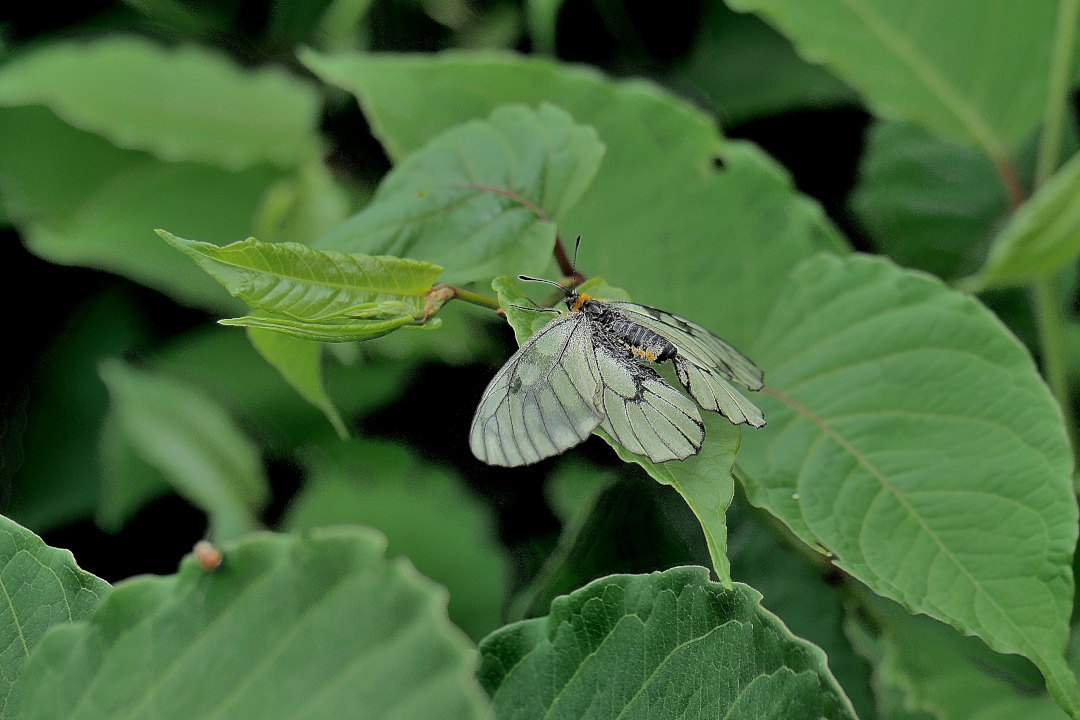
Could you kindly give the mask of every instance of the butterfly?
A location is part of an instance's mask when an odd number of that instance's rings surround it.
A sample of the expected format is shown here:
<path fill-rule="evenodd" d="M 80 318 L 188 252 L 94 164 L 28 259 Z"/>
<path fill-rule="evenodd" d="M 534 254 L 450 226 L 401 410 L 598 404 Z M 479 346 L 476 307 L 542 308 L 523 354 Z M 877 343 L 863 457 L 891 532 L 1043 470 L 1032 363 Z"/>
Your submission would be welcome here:
<path fill-rule="evenodd" d="M 694 322 L 668 312 L 632 302 L 601 300 L 548 280 L 519 275 L 519 279 L 555 285 L 564 291 L 566 310 L 542 309 L 560 315 L 527 340 L 496 374 L 483 393 L 471 425 L 469 438 L 472 454 L 487 464 L 512 467 L 530 464 L 562 452 L 584 441 L 599 426 L 629 451 L 657 463 L 688 458 L 700 451 L 706 431 L 697 406 L 725 415 L 733 424 L 766 425 L 762 412 L 735 388 L 734 384 L 755 392 L 763 387 L 763 372 L 731 345 Z M 677 379 L 697 404 L 677 390 L 648 364 L 671 361 Z"/>

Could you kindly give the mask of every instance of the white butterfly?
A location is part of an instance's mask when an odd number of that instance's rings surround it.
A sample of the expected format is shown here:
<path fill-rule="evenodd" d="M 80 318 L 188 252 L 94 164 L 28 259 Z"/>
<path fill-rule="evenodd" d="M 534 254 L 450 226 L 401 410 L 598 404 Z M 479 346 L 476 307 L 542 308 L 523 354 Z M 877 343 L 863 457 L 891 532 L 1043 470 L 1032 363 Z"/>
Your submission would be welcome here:
<path fill-rule="evenodd" d="M 584 441 L 595 428 L 601 427 L 629 451 L 657 462 L 688 458 L 700 451 L 705 433 L 698 407 L 645 363 L 672 361 L 677 379 L 703 408 L 722 414 L 735 424 L 766 425 L 762 412 L 733 387 L 732 382 L 753 391 L 763 387 L 763 372 L 739 351 L 699 325 L 673 314 L 635 303 L 602 300 L 564 288 L 567 311 L 544 327 L 527 340 L 491 380 L 481 399 L 470 428 L 470 447 L 477 458 L 492 465 L 521 466 L 552 456 Z M 549 281 L 520 276 L 524 279 L 562 285 Z"/>

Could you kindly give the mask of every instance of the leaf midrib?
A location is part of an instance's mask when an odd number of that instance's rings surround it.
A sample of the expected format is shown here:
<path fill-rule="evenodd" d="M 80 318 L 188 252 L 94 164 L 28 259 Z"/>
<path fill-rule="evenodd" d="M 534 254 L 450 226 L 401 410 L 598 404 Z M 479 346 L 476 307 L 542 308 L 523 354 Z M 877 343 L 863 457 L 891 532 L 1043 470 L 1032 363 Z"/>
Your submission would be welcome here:
<path fill-rule="evenodd" d="M 984 121 L 972 105 L 967 103 L 950 81 L 943 76 L 932 62 L 915 46 L 905 40 L 903 34 L 899 32 L 875 9 L 864 0 L 841 0 L 863 23 L 867 30 L 904 65 L 910 69 L 915 76 L 967 130 L 991 159 L 999 159 L 1007 156 L 1006 144 Z"/>
<path fill-rule="evenodd" d="M 890 493 L 919 525 L 940 551 L 961 573 L 984 600 L 998 612 L 1004 623 L 1008 625 L 1030 650 L 1032 658 L 1038 658 L 1040 669 L 1047 670 L 1055 666 L 1047 661 L 1037 645 L 1013 620 L 1012 616 L 1002 608 L 993 595 L 986 590 L 933 531 L 915 509 L 907 502 L 906 498 L 873 463 L 827 422 L 802 404 L 774 389 L 770 394 L 793 409 L 812 423 L 823 433 L 835 442 L 879 482 L 884 490 Z M 992 647 L 999 643 L 990 642 L 998 638 L 997 634 L 989 631 L 980 623 L 976 625 L 986 632 L 985 638 Z M 888 582 L 887 578 L 882 577 L 875 572 L 875 576 L 882 581 Z"/>

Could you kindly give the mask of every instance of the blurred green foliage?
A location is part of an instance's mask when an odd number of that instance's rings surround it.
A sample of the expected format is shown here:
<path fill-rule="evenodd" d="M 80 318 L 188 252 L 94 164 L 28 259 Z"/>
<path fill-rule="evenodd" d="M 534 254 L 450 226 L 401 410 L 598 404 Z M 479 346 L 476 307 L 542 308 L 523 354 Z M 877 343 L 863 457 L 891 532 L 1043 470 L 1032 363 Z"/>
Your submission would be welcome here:
<path fill-rule="evenodd" d="M 1073 467 L 1080 328 L 1074 313 L 1080 225 L 1074 84 L 1080 0 L 942 0 L 710 0 L 672 5 L 581 0 L 287 0 L 194 4 L 171 0 L 102 1 L 64 9 L 21 6 L 0 17 L 0 210 L 11 326 L 0 442 L 0 607 L 0 718 L 155 717 L 473 717 L 1080 718 L 1071 630 L 1077 514 Z M 550 320 L 512 279 L 519 272 L 557 280 L 580 233 L 579 270 L 595 296 L 639 301 L 688 316 L 746 351 L 765 371 L 766 429 L 741 429 L 710 415 L 705 448 L 687 461 L 659 464 L 595 441 L 531 468 L 482 466 L 467 451 L 468 425 L 486 382 L 515 346 Z M 224 552 L 219 568 L 180 556 L 205 537 Z"/>

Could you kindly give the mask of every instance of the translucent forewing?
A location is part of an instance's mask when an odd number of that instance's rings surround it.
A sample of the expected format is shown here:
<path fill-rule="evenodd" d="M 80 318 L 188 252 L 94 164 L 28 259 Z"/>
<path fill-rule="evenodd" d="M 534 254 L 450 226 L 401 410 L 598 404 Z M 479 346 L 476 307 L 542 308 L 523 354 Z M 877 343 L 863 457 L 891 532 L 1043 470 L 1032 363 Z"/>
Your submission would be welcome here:
<path fill-rule="evenodd" d="M 763 374 L 759 368 L 732 346 L 694 322 L 668 312 L 630 302 L 609 302 L 607 306 L 632 321 L 667 339 L 677 348 L 678 353 L 673 362 L 678 380 L 702 407 L 720 413 L 736 424 L 747 423 L 755 427 L 765 426 L 765 420 L 760 410 L 733 387 L 731 381 L 752 391 L 763 387 Z"/>
<path fill-rule="evenodd" d="M 488 464 L 517 467 L 560 453 L 585 440 L 603 419 L 599 404 L 601 386 L 591 331 L 587 319 L 582 314 L 562 314 L 524 343 L 494 377 L 483 394 L 470 428 L 470 445 L 475 457 Z"/>
<path fill-rule="evenodd" d="M 621 351 L 601 341 L 595 341 L 596 357 L 601 376 L 602 392 L 602 407 L 605 417 L 601 426 L 617 441 L 630 452 L 646 456 L 654 462 L 682 459 L 698 453 L 705 436 L 702 420 L 695 404 L 672 387 L 652 369 L 638 363 Z"/>

